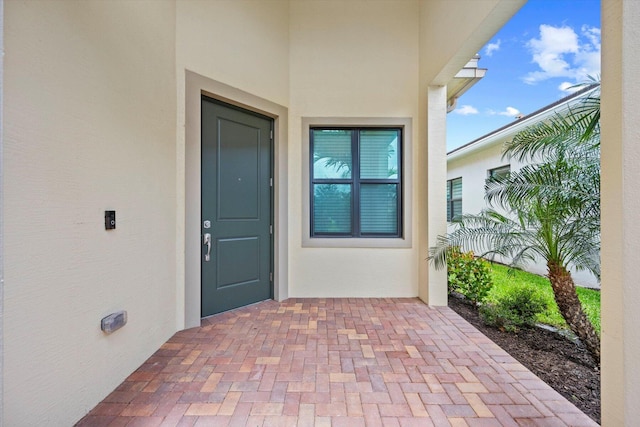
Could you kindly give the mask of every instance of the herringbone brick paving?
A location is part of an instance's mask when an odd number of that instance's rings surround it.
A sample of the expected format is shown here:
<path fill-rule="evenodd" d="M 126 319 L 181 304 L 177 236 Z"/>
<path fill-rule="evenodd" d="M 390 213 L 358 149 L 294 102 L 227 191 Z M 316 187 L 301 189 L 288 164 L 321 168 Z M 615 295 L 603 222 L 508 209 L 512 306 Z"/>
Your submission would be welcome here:
<path fill-rule="evenodd" d="M 447 307 L 430 307 L 415 299 L 291 299 L 282 303 L 268 301 L 204 319 L 201 327 L 178 332 L 76 425 L 81 426 L 404 426 L 500 427 L 521 426 L 595 426 L 593 421 Z"/>

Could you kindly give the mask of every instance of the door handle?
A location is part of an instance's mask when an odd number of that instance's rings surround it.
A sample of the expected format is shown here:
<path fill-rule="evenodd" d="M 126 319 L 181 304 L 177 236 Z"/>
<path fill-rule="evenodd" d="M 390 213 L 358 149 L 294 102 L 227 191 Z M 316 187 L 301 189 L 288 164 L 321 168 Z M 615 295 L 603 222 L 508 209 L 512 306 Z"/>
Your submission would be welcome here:
<path fill-rule="evenodd" d="M 209 233 L 205 233 L 203 237 L 203 244 L 207 246 L 206 252 L 204 257 L 204 261 L 210 261 L 211 245 L 212 244 L 211 239 L 211 234 Z"/>

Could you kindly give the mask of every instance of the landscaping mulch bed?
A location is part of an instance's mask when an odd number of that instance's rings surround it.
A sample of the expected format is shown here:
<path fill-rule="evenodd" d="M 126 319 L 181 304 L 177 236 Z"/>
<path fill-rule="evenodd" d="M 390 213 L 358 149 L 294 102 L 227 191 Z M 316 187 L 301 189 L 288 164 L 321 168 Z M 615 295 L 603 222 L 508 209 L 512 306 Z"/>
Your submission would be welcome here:
<path fill-rule="evenodd" d="M 600 369 L 584 347 L 555 332 L 539 328 L 523 328 L 517 333 L 505 332 L 493 327 L 483 324 L 476 309 L 461 299 L 450 297 L 448 306 L 470 323 L 567 399 L 586 414 L 599 423 L 601 414 L 600 397 Z"/>

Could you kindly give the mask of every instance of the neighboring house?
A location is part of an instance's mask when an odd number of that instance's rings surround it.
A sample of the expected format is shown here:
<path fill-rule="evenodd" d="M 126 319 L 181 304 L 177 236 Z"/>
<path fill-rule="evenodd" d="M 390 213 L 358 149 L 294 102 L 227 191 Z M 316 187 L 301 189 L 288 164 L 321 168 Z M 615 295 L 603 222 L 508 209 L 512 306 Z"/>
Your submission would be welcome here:
<path fill-rule="evenodd" d="M 1 416 L 6 426 L 61 426 L 73 424 L 179 330 L 200 325 L 201 316 L 263 298 L 318 297 L 419 297 L 429 305 L 446 305 L 446 275 L 427 264 L 428 249 L 445 230 L 446 110 L 456 102 L 446 88 L 468 61 L 522 5 L 525 0 L 366 0 L 66 1 L 0 1 L 2 60 L 2 276 L 0 342 L 2 359 Z M 640 65 L 634 34 L 640 23 L 640 1 L 603 0 L 603 50 L 612 54 L 604 59 L 603 75 L 603 249 L 603 296 L 603 421 L 616 427 L 639 418 L 640 375 L 635 368 L 640 346 L 640 325 L 630 302 L 640 301 L 636 242 L 640 242 L 637 209 L 624 209 L 637 199 L 638 163 L 621 161 L 640 155 L 635 136 L 640 118 L 640 93 L 634 84 Z M 108 336 L 100 330 L 100 319 L 119 310 L 128 311 L 128 324 Z M 328 158 L 342 155 L 351 149 L 351 174 L 334 176 Z M 358 145 L 368 138 L 373 141 L 368 158 Z M 390 146 L 395 154 L 392 163 L 379 164 Z M 350 193 L 357 196 L 349 206 L 341 198 Z M 116 211 L 113 226 L 108 211 Z"/>
<path fill-rule="evenodd" d="M 564 114 L 572 107 L 577 105 L 581 99 L 599 89 L 591 86 L 585 88 L 525 116 L 518 117 L 511 123 L 474 140 L 447 153 L 447 213 L 448 229 L 451 230 L 453 226 L 450 221 L 459 214 L 475 214 L 488 207 L 484 197 L 485 193 L 485 182 L 489 177 L 498 176 L 518 170 L 525 165 L 516 159 L 502 159 L 502 151 L 504 143 L 512 140 L 515 135 L 526 128 L 539 122 L 547 120 L 558 114 Z M 577 285 L 592 287 L 599 287 L 598 279 L 588 271 L 573 271 L 574 279 Z M 525 269 L 537 274 L 546 275 L 547 269 L 544 261 L 540 260 L 538 262 L 525 265 Z M 502 258 L 501 262 L 509 262 Z"/>

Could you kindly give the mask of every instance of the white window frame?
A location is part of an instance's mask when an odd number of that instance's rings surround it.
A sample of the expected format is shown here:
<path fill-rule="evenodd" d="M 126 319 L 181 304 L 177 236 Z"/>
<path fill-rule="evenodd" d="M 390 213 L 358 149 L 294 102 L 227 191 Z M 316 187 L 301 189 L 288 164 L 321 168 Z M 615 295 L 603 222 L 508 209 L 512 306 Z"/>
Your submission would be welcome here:
<path fill-rule="evenodd" d="M 449 179 L 447 181 L 447 186 L 449 193 L 450 197 L 446 199 L 447 206 L 447 210 L 450 210 L 452 216 L 447 215 L 447 222 L 450 223 L 452 222 L 454 217 L 453 214 L 454 209 L 453 208 L 453 203 L 460 200 L 461 207 L 461 211 L 462 209 L 463 197 L 453 199 L 453 181 L 461 180 L 460 181 L 462 187 L 463 181 L 461 175 L 460 177 Z"/>

